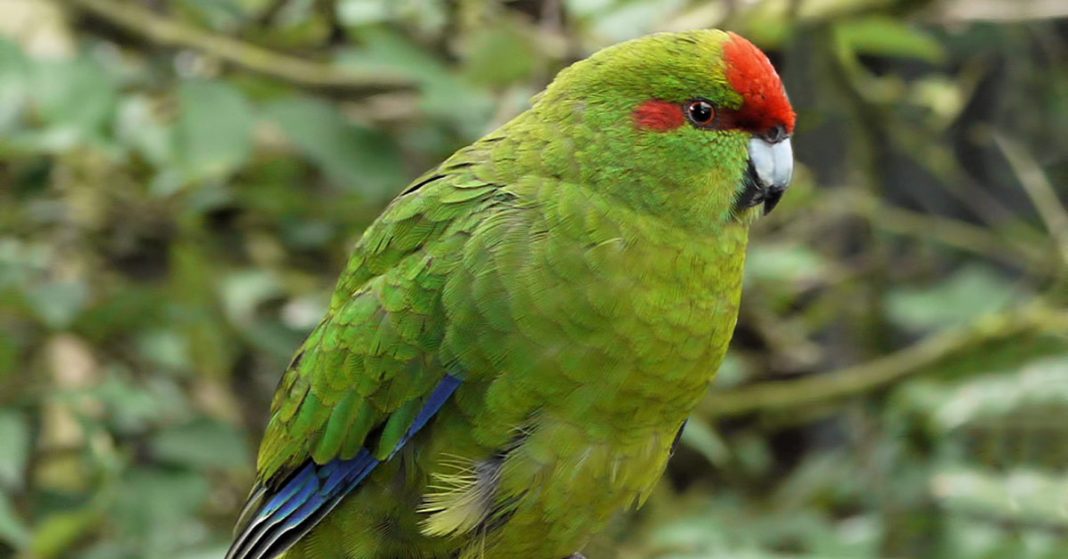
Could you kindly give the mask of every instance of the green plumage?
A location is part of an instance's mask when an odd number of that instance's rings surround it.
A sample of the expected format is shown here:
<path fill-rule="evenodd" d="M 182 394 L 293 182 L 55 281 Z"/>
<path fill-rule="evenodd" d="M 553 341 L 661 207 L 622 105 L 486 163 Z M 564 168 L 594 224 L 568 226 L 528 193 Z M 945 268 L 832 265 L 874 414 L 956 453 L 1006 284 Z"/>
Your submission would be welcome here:
<path fill-rule="evenodd" d="M 455 155 L 413 183 L 364 234 L 338 284 L 326 317 L 302 345 L 279 385 L 259 456 L 258 480 L 268 488 L 305 463 L 354 458 L 363 446 L 384 463 L 284 555 L 287 559 L 398 558 L 512 558 L 561 559 L 580 549 L 614 514 L 643 502 L 661 475 L 678 431 L 705 391 L 726 350 L 737 315 L 748 225 L 760 210 L 731 211 L 746 169 L 748 133 L 682 127 L 665 133 L 640 129 L 632 120 L 633 108 L 648 98 L 682 102 L 698 95 L 729 107 L 742 102 L 724 79 L 720 51 L 729 36 L 716 30 L 652 37 L 611 48 L 563 72 L 529 111 Z M 463 382 L 426 428 L 387 461 L 431 392 L 448 373 Z"/>

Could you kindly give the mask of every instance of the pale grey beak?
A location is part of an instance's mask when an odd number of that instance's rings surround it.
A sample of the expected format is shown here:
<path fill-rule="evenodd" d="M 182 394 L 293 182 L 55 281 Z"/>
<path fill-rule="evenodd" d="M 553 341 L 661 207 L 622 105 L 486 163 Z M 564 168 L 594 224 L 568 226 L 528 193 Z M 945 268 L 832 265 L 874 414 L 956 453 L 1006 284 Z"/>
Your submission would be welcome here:
<path fill-rule="evenodd" d="M 780 201 L 792 178 L 793 170 L 793 157 L 790 137 L 785 137 L 773 142 L 761 137 L 753 137 L 749 142 L 749 164 L 745 187 L 736 204 L 741 210 L 760 204 L 764 205 L 765 214 L 769 213 Z"/>

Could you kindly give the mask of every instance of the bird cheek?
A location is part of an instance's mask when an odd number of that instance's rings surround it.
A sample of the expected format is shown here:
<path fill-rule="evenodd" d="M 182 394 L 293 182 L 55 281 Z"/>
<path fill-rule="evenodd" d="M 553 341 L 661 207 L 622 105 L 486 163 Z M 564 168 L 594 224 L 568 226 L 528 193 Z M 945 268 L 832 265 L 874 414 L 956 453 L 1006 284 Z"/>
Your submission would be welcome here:
<path fill-rule="evenodd" d="M 635 108 L 632 114 L 633 122 L 638 129 L 659 132 L 665 132 L 676 129 L 685 124 L 685 117 L 682 107 L 678 104 L 661 100 L 649 100 L 642 103 Z"/>

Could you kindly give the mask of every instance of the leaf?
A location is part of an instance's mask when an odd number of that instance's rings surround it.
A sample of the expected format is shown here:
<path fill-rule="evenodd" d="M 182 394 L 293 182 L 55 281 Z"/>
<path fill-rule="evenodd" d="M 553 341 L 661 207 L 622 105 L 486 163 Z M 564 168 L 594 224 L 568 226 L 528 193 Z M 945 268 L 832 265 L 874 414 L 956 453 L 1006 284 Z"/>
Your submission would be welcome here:
<path fill-rule="evenodd" d="M 255 312 L 258 306 L 269 299 L 283 295 L 283 287 L 275 275 L 265 270 L 251 269 L 229 275 L 223 282 L 221 288 L 221 297 L 228 319 L 238 325 L 250 325 L 255 319 Z"/>
<path fill-rule="evenodd" d="M 5 39 L 0 38 L 0 133 L 7 133 L 16 128 L 27 105 L 29 87 L 29 65 L 24 55 L 16 45 L 10 43 Z"/>
<path fill-rule="evenodd" d="M 173 311 L 175 319 L 171 324 L 185 339 L 193 359 L 193 366 L 198 374 L 220 378 L 227 374 L 238 350 L 230 336 L 223 320 L 216 318 L 222 314 L 216 311 L 217 261 L 210 259 L 205 248 L 194 243 L 188 242 L 172 247 L 171 295 L 175 303 Z"/>
<path fill-rule="evenodd" d="M 748 281 L 764 281 L 776 283 L 797 284 L 810 283 L 824 276 L 831 265 L 822 255 L 803 245 L 783 244 L 765 244 L 752 247 L 747 258 L 745 273 Z"/>
<path fill-rule="evenodd" d="M 686 423 L 681 436 L 681 442 L 699 453 L 708 460 L 710 464 L 721 466 L 730 458 L 730 452 L 725 442 L 713 428 L 696 418 L 692 418 Z"/>
<path fill-rule="evenodd" d="M 124 145 L 134 149 L 143 157 L 157 167 L 165 167 L 174 163 L 176 156 L 176 139 L 172 129 L 160 123 L 154 112 L 152 100 L 146 96 L 136 95 L 123 98 L 119 105 L 116 122 L 116 137 Z"/>
<path fill-rule="evenodd" d="M 54 329 L 61 329 L 70 325 L 86 306 L 89 294 L 87 285 L 80 281 L 70 281 L 68 282 L 48 282 L 32 286 L 24 293 L 31 308 L 43 323 Z"/>
<path fill-rule="evenodd" d="M 188 178 L 195 180 L 210 178 L 223 178 L 231 174 L 249 159 L 252 148 L 251 135 L 254 119 L 252 107 L 240 92 L 231 86 L 219 81 L 191 80 L 182 84 L 179 93 L 181 113 L 175 129 L 176 137 L 177 157 Z"/>
<path fill-rule="evenodd" d="M 747 363 L 734 351 L 728 351 L 723 360 L 713 380 L 714 385 L 714 389 L 718 390 L 738 386 L 750 378 L 752 371 L 750 371 Z"/>
<path fill-rule="evenodd" d="M 887 298 L 887 312 L 894 322 L 909 329 L 920 331 L 964 324 L 984 314 L 1005 309 L 1011 303 L 1021 298 L 1020 291 L 1002 276 L 982 265 L 969 265 L 929 288 L 899 289 L 891 292 Z"/>
<path fill-rule="evenodd" d="M 41 559 L 70 556 L 68 552 L 78 540 L 85 536 L 98 525 L 101 519 L 101 512 L 92 505 L 83 508 L 58 512 L 48 516 L 35 528 L 30 546 L 32 556 Z"/>
<path fill-rule="evenodd" d="M 0 386 L 19 368 L 19 347 L 12 335 L 0 329 Z"/>
<path fill-rule="evenodd" d="M 165 329 L 157 329 L 140 333 L 137 338 L 137 345 L 139 353 L 147 360 L 168 370 L 186 370 L 191 364 L 187 340 L 176 332 Z"/>
<path fill-rule="evenodd" d="M 485 133 L 496 109 L 495 101 L 486 90 L 458 77 L 440 60 L 401 35 L 375 29 L 362 31 L 361 37 L 366 45 L 361 49 L 349 51 L 341 59 L 348 66 L 364 70 L 378 68 L 407 76 L 419 83 L 423 94 L 419 108 L 429 115 L 449 123 L 462 131 L 463 135 L 472 140 Z"/>
<path fill-rule="evenodd" d="M 282 129 L 283 133 L 335 183 L 344 188 L 357 189 L 374 197 L 384 198 L 399 190 L 403 183 L 402 162 L 396 145 L 389 137 L 377 131 L 350 123 L 333 107 L 323 102 L 306 98 L 294 98 L 276 102 L 264 108 L 266 115 Z"/>
<path fill-rule="evenodd" d="M 876 16 L 841 22 L 835 25 L 835 30 L 838 40 L 855 52 L 866 55 L 916 59 L 932 63 L 939 63 L 947 57 L 940 43 L 918 27 L 887 17 Z"/>
<path fill-rule="evenodd" d="M 104 405 L 107 411 L 107 419 L 112 428 L 122 433 L 133 433 L 142 432 L 152 426 L 174 421 L 177 417 L 185 417 L 188 413 L 188 404 L 186 396 L 174 382 L 164 377 L 158 377 L 147 379 L 144 384 L 137 384 L 121 375 L 112 372 L 101 385 L 93 389 L 92 396 Z"/>
<path fill-rule="evenodd" d="M 78 559 L 158 559 L 154 557 L 145 557 L 143 550 L 137 551 L 132 549 L 134 546 L 124 541 L 117 541 L 110 539 L 95 542 L 86 549 L 80 551 L 77 556 Z"/>
<path fill-rule="evenodd" d="M 1061 409 L 1068 414 L 1068 355 L 1034 361 L 1016 370 L 970 378 L 948 391 L 940 393 L 931 414 L 941 428 L 948 431 L 976 421 L 990 421 L 1016 411 Z"/>
<path fill-rule="evenodd" d="M 484 28 L 470 36 L 464 50 L 468 53 L 465 63 L 465 73 L 472 82 L 491 85 L 505 85 L 525 78 L 533 72 L 538 58 L 537 52 L 521 27 L 506 20 L 500 25 Z"/>
<path fill-rule="evenodd" d="M 391 12 L 387 3 L 379 0 L 338 0 L 337 13 L 340 22 L 348 26 L 357 26 L 385 22 L 393 19 Z"/>
<path fill-rule="evenodd" d="M 437 79 L 450 75 L 449 67 L 435 56 L 401 34 L 376 28 L 361 31 L 360 36 L 364 46 L 358 50 L 343 52 L 338 61 L 346 66 L 358 70 L 380 70 L 402 74 L 410 78 L 423 81 Z"/>
<path fill-rule="evenodd" d="M 23 475 L 29 455 L 30 447 L 30 432 L 26 419 L 22 414 L 12 411 L 0 410 L 0 441 L 3 445 L 3 452 L 0 452 L 0 488 L 17 489 L 23 485 Z"/>
<path fill-rule="evenodd" d="M 114 114 L 118 97 L 117 87 L 109 75 L 95 62 L 86 58 L 69 60 L 57 60 L 39 61 L 33 65 L 32 85 L 37 113 L 47 126 L 45 131 L 34 141 L 46 149 L 57 151 L 67 149 L 82 142 L 103 140 L 110 132 L 107 128 Z"/>
<path fill-rule="evenodd" d="M 143 467 L 128 472 L 123 476 L 121 488 L 113 505 L 109 519 L 123 537 L 137 544 L 143 557 L 173 557 L 176 551 L 188 545 L 190 534 L 196 534 L 201 529 L 195 517 L 197 510 L 203 506 L 209 495 L 210 487 L 203 474 L 192 472 Z"/>
<path fill-rule="evenodd" d="M 628 2 L 623 4 L 615 9 L 600 13 L 596 18 L 591 20 L 593 27 L 593 35 L 610 44 L 634 38 L 653 31 L 657 24 L 662 23 L 669 14 L 673 14 L 686 5 L 685 0 L 648 0 L 640 2 Z"/>
<path fill-rule="evenodd" d="M 396 22 L 416 28 L 427 34 L 440 32 L 449 21 L 449 15 L 446 10 L 446 2 L 442 0 L 338 0 L 336 10 L 339 21 L 349 27 L 365 26 L 387 22 Z"/>
<path fill-rule="evenodd" d="M 229 545 L 221 545 L 215 547 L 193 550 L 182 550 L 179 555 L 175 556 L 175 559 L 217 559 L 226 555 Z"/>
<path fill-rule="evenodd" d="M 153 454 L 162 461 L 184 465 L 197 470 L 214 469 L 239 469 L 245 467 L 249 460 L 249 450 L 242 435 L 231 426 L 215 421 L 202 418 L 187 424 L 162 431 L 153 440 L 151 446 Z"/>
<path fill-rule="evenodd" d="M 937 472 L 930 480 L 931 495 L 949 509 L 970 514 L 977 514 L 1005 521 L 1041 523 L 1047 525 L 1052 524 L 1068 529 L 1068 515 L 1064 514 L 1065 503 L 1068 503 L 1068 477 L 1019 468 L 1006 473 L 988 471 L 972 468 L 949 468 Z"/>
<path fill-rule="evenodd" d="M 13 506 L 10 500 L 5 493 L 0 492 L 0 541 L 6 542 L 16 549 L 23 549 L 27 547 L 31 540 L 31 535 L 29 529 L 18 515 Z"/>
<path fill-rule="evenodd" d="M 180 0 L 181 7 L 195 14 L 198 18 L 203 20 L 210 28 L 221 30 L 232 29 L 244 21 L 244 14 L 240 3 L 236 0 Z"/>
<path fill-rule="evenodd" d="M 592 17 L 612 6 L 615 0 L 565 0 L 565 6 L 569 14 L 575 17 L 580 18 Z"/>

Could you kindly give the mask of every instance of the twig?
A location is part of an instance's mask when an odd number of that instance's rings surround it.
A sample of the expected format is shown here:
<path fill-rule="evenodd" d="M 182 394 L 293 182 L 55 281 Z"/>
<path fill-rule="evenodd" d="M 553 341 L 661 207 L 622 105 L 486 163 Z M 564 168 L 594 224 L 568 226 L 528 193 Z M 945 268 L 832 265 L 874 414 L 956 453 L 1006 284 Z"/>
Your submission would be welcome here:
<path fill-rule="evenodd" d="M 916 130 L 906 127 L 891 127 L 890 131 L 898 153 L 910 158 L 938 179 L 939 187 L 972 212 L 985 223 L 992 225 L 1012 221 L 1017 222 L 1015 212 L 996 196 L 988 190 L 977 185 L 957 156 L 953 154 L 949 146 L 930 142 L 929 130 Z M 1040 236 L 1045 236 L 1040 230 L 1034 229 L 1034 233 Z M 1020 228 L 1024 225 L 1017 223 Z"/>
<path fill-rule="evenodd" d="M 699 414 L 715 419 L 765 411 L 781 412 L 861 395 L 886 386 L 916 373 L 950 356 L 978 346 L 1031 332 L 1068 335 L 1068 311 L 1055 311 L 1036 303 L 1023 309 L 992 315 L 969 326 L 933 335 L 909 347 L 869 362 L 798 380 L 764 383 L 710 394 L 701 405 Z"/>
<path fill-rule="evenodd" d="M 1068 215 L 1049 180 L 1037 162 L 1031 157 L 1017 144 L 998 134 L 994 134 L 994 142 L 1005 156 L 1022 186 L 1058 247 L 1062 264 L 1068 266 Z"/>
<path fill-rule="evenodd" d="M 981 255 L 1011 266 L 1023 268 L 1031 272 L 1048 269 L 1048 255 L 1042 246 L 1029 245 L 1004 238 L 983 228 L 958 220 L 943 216 L 935 216 L 912 211 L 880 203 L 861 210 L 874 228 L 901 235 L 909 235 L 943 244 L 947 246 Z"/>
<path fill-rule="evenodd" d="M 62 4 L 101 19 L 123 30 L 159 45 L 194 49 L 252 71 L 305 87 L 329 89 L 339 89 L 367 93 L 410 88 L 414 86 L 411 80 L 398 75 L 381 72 L 358 72 L 327 64 L 315 62 L 276 52 L 235 39 L 193 27 L 156 14 L 132 3 L 121 3 L 114 0 L 58 0 Z"/>
<path fill-rule="evenodd" d="M 874 230 L 942 244 L 955 249 L 976 254 L 1030 273 L 1045 274 L 1055 272 L 1050 265 L 1048 238 L 1041 230 L 1036 230 L 1037 239 L 1018 239 L 1013 236 L 1000 236 L 990 229 L 947 216 L 923 213 L 891 205 L 869 194 L 844 189 L 826 203 L 810 209 L 804 220 L 798 219 L 782 224 L 783 231 L 788 233 L 787 238 L 811 239 L 822 235 L 824 231 L 846 218 L 859 218 L 868 221 Z M 776 214 L 772 214 L 766 220 L 776 220 Z"/>

